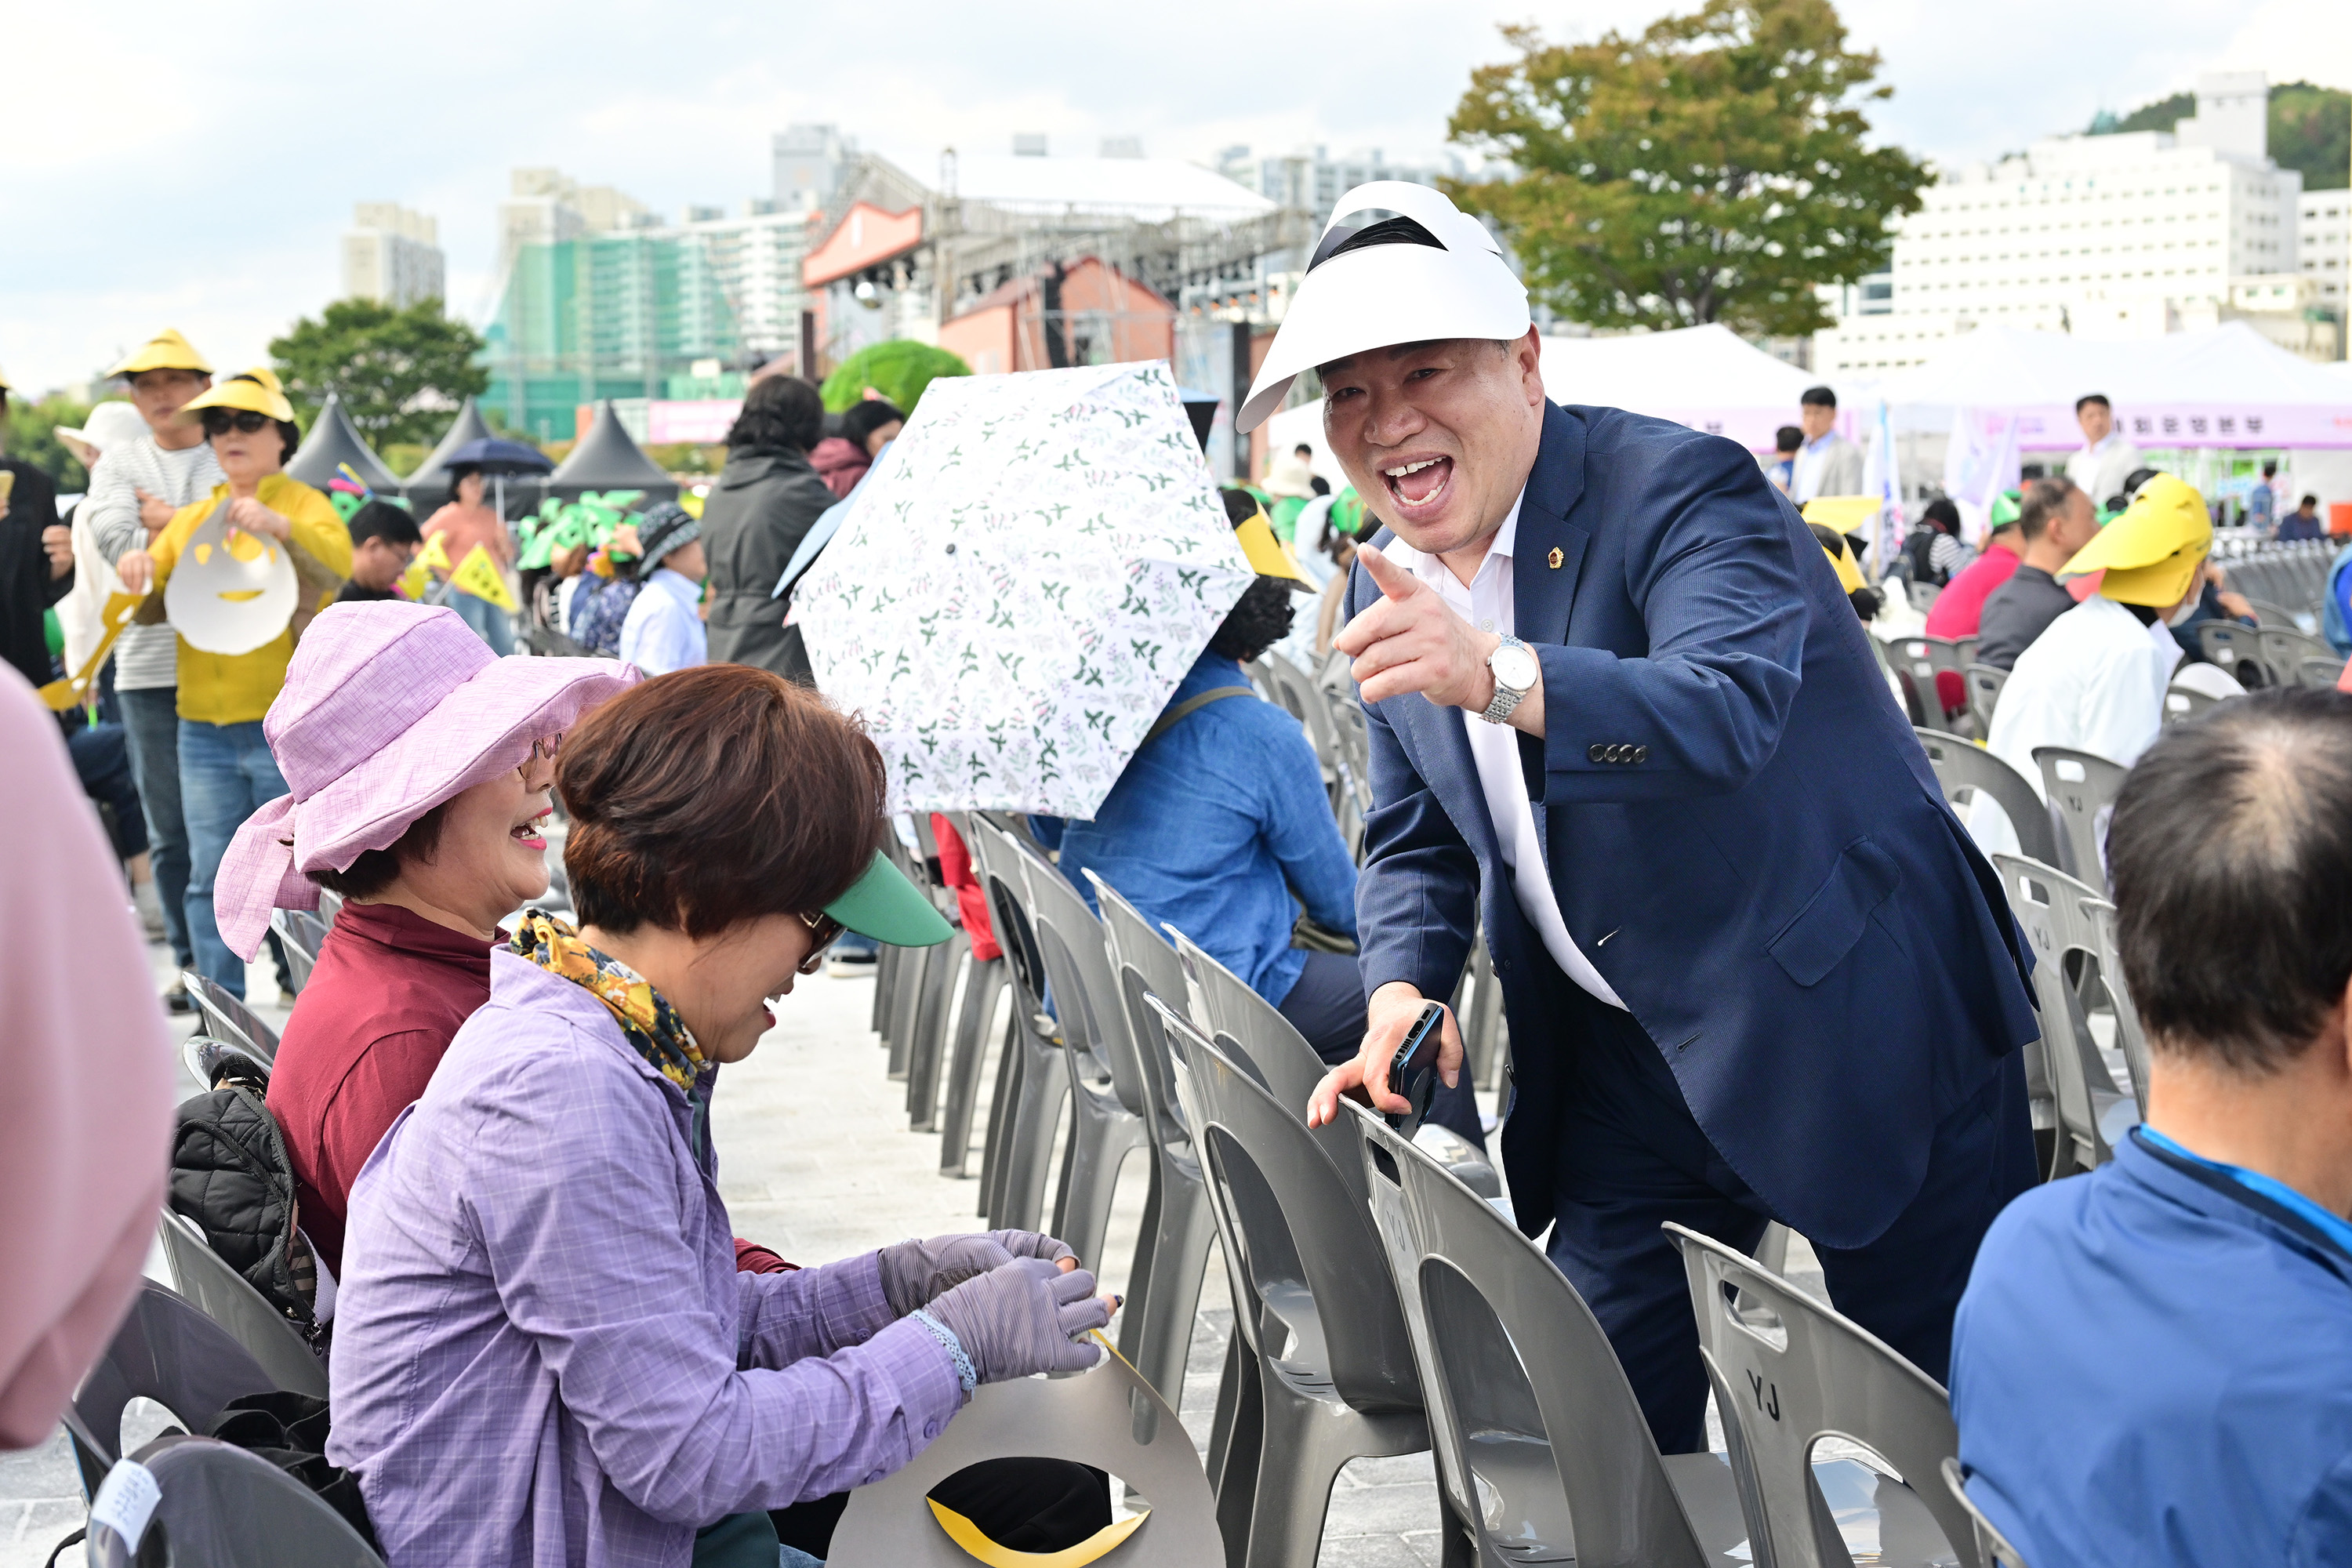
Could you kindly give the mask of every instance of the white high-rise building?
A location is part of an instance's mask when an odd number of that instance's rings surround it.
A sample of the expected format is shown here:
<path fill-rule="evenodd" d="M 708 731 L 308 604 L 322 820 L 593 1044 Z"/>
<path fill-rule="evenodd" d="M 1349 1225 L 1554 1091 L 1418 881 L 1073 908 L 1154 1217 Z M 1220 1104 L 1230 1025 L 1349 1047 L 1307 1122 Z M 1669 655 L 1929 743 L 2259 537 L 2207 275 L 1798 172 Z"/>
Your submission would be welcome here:
<path fill-rule="evenodd" d="M 799 351 L 801 314 L 808 302 L 800 270 L 819 212 L 805 206 L 779 212 L 771 199 L 746 201 L 742 216 L 704 216 L 695 208 L 675 232 L 705 250 L 715 279 L 733 312 L 738 342 L 760 360 Z"/>
<path fill-rule="evenodd" d="M 343 297 L 368 299 L 402 310 L 421 300 L 446 297 L 446 258 L 437 243 L 437 221 L 392 203 L 360 203 L 355 207 L 355 228 L 343 237 L 342 286 Z"/>
<path fill-rule="evenodd" d="M 1313 212 L 1318 232 L 1340 196 L 1357 185 L 1375 181 L 1401 181 L 1433 186 L 1441 176 L 1463 174 L 1461 161 L 1450 157 L 1444 164 L 1391 162 L 1380 149 L 1360 150 L 1334 158 L 1322 144 L 1285 154 L 1255 155 L 1248 145 L 1227 147 L 1217 158 L 1218 173 L 1279 205 Z"/>
<path fill-rule="evenodd" d="M 2299 205 L 2296 268 L 2315 281 L 2316 304 L 2324 310 L 2332 310 L 2339 322 L 2345 320 L 2347 307 L 2352 307 L 2352 190 L 2339 189 L 2303 193 Z"/>
<path fill-rule="evenodd" d="M 2239 310 L 2234 282 L 2296 268 L 2300 173 L 2280 167 L 2266 154 L 2266 84 L 2260 73 L 2217 73 L 2200 78 L 2198 115 L 2166 132 L 2048 138 L 1995 166 L 1962 165 L 1923 192 L 1923 209 L 1900 220 L 1893 247 L 1891 310 L 1881 315 L 1849 315 L 1815 340 L 1815 368 L 1827 374 L 1872 374 L 1917 363 L 1955 334 L 1992 323 L 2113 337 L 2160 332 Z"/>

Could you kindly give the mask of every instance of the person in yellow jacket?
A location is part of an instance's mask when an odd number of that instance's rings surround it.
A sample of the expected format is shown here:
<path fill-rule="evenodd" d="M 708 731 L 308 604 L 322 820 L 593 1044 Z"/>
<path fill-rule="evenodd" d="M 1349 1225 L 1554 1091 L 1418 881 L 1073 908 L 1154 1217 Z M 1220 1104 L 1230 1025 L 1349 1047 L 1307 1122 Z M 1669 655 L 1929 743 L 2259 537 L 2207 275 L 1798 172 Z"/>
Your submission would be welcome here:
<path fill-rule="evenodd" d="M 147 550 L 125 552 L 116 568 L 128 592 L 160 595 L 197 531 L 219 513 L 228 529 L 286 547 L 297 564 L 298 599 L 290 620 L 271 639 L 247 652 L 220 655 L 178 640 L 179 767 L 191 861 L 184 915 L 198 971 L 241 998 L 245 967 L 218 933 L 212 896 L 220 862 L 236 829 L 258 806 L 290 792 L 266 742 L 261 721 L 281 689 L 299 628 L 331 602 L 352 569 L 352 552 L 347 529 L 324 494 L 282 472 L 301 439 L 293 411 L 272 371 L 257 368 L 224 380 L 181 408 L 180 418 L 201 421 L 225 479 L 207 497 L 178 510 Z"/>

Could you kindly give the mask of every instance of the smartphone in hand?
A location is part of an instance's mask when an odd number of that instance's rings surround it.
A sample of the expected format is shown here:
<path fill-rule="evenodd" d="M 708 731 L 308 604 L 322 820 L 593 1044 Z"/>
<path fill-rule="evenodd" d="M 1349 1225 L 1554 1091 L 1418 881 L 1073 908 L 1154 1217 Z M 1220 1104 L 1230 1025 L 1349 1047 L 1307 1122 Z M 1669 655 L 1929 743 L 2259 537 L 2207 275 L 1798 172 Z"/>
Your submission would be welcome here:
<path fill-rule="evenodd" d="M 1438 1080 L 1438 1057 L 1442 1041 L 1444 1007 L 1437 1002 L 1428 1002 L 1395 1051 L 1390 1065 L 1389 1080 L 1391 1091 L 1409 1100 L 1412 1108 L 1408 1113 L 1385 1115 L 1389 1125 L 1402 1136 L 1411 1139 L 1423 1120 Z"/>

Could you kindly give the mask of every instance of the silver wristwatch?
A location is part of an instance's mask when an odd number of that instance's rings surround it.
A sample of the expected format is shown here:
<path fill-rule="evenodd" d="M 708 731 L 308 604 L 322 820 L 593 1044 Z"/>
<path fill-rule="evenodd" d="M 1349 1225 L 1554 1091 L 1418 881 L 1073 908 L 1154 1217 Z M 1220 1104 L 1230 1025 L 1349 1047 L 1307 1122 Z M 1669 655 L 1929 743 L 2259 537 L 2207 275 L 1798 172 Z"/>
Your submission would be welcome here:
<path fill-rule="evenodd" d="M 1496 724 L 1506 723 L 1515 708 L 1540 679 L 1540 667 L 1530 647 L 1515 637 L 1504 633 L 1497 647 L 1486 661 L 1496 679 L 1495 691 L 1487 707 L 1478 716 L 1485 721 Z"/>

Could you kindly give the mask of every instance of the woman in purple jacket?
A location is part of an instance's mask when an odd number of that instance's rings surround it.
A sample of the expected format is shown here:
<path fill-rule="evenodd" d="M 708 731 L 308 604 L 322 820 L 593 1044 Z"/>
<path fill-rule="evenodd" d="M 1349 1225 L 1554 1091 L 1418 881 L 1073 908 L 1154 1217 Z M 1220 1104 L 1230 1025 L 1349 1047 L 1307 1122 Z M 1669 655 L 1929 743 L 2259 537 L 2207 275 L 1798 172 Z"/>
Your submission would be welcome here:
<path fill-rule="evenodd" d="M 739 1274 L 709 1132 L 716 1065 L 745 1058 L 772 1022 L 766 1000 L 788 993 L 845 926 L 903 946 L 942 941 L 950 931 L 928 902 L 882 857 L 884 767 L 870 741 L 814 693 L 748 666 L 709 666 L 647 681 L 602 707 L 564 738 L 556 784 L 573 819 L 565 854 L 580 928 L 531 910 L 492 957 L 490 1000 L 461 1027 L 423 1097 L 394 1122 L 353 1186 L 332 1365 L 334 1460 L 354 1470 L 391 1567 L 776 1564 L 780 1547 L 767 1513 L 889 1475 L 937 1437 L 978 1383 L 1092 1365 L 1100 1352 L 1072 1338 L 1108 1321 L 1107 1305 L 1059 1241 L 1018 1231 L 905 1243 L 825 1266 L 781 1274 Z"/>

